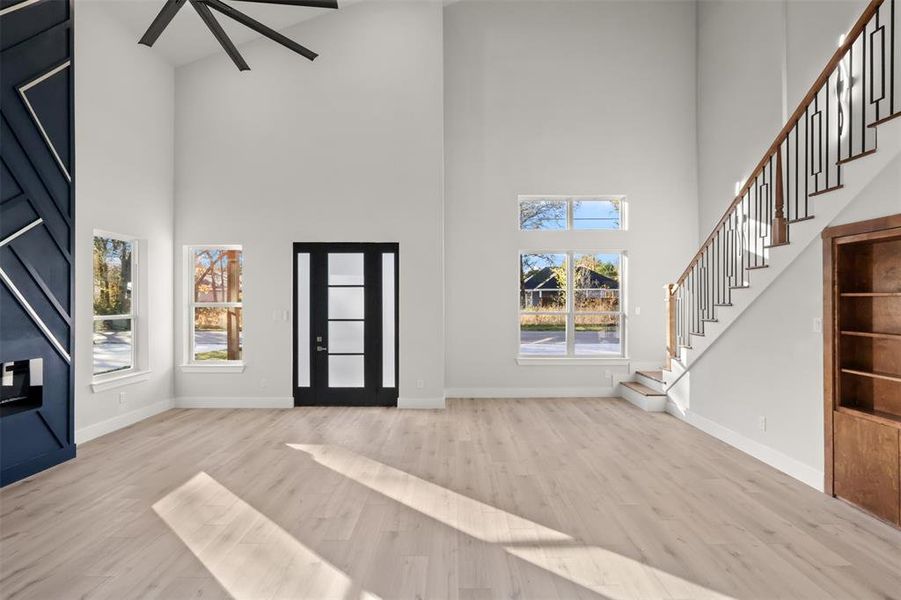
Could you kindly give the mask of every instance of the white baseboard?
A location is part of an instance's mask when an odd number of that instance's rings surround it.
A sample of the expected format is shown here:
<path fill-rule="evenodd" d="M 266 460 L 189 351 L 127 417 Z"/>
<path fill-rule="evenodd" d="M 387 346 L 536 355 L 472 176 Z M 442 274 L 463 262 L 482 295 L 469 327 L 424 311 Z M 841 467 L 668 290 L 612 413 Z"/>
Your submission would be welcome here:
<path fill-rule="evenodd" d="M 549 398 L 572 397 L 614 397 L 614 387 L 570 387 L 538 388 L 531 387 L 527 388 L 447 388 L 445 397 L 452 398 Z"/>
<path fill-rule="evenodd" d="M 400 397 L 397 404 L 397 408 L 402 409 L 445 409 L 446 406 L 445 397 L 423 398 L 408 398 Z"/>
<path fill-rule="evenodd" d="M 824 473 L 781 452 L 736 432 L 709 419 L 699 415 L 689 410 L 683 413 L 674 403 L 669 402 L 667 406 L 667 412 L 706 433 L 771 466 L 819 491 L 824 491 Z"/>
<path fill-rule="evenodd" d="M 77 429 L 75 435 L 76 444 L 84 443 L 122 428 L 126 427 L 175 407 L 175 403 L 172 399 L 168 399 L 124 413 L 98 423 Z"/>
<path fill-rule="evenodd" d="M 280 409 L 293 408 L 294 402 L 293 397 L 180 397 L 175 399 L 175 408 L 223 408 L 227 409 L 240 408 L 255 408 Z"/>

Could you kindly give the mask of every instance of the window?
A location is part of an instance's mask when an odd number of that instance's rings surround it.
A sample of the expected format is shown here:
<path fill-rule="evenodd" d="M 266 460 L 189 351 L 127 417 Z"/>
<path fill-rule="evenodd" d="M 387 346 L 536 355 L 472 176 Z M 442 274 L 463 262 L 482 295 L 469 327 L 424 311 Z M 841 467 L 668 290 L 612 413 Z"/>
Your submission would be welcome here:
<path fill-rule="evenodd" d="M 625 218 L 626 199 L 620 196 L 573 196 L 569 197 L 555 196 L 519 196 L 519 222 L 520 230 L 619 230 L 626 229 Z"/>
<path fill-rule="evenodd" d="M 191 279 L 189 311 L 190 332 L 189 337 L 188 362 L 210 364 L 242 361 L 243 355 L 243 255 L 240 246 L 206 246 L 202 247 L 190 247 L 189 252 Z"/>
<path fill-rule="evenodd" d="M 624 254 L 620 252 L 568 252 L 523 252 L 520 256 L 520 294 L 519 322 L 520 332 L 519 355 L 525 357 L 621 357 L 624 353 L 623 337 L 624 317 L 622 306 L 623 272 Z"/>
<path fill-rule="evenodd" d="M 96 233 L 93 238 L 93 373 L 95 377 L 113 374 L 123 374 L 135 368 L 135 320 L 134 266 L 136 262 L 136 242 L 124 236 Z"/>

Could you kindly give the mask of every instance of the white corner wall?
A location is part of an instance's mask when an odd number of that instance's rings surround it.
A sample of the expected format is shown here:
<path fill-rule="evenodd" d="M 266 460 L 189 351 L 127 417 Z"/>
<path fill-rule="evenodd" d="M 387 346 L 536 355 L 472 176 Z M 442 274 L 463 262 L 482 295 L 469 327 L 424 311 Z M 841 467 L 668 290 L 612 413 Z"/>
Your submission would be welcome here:
<path fill-rule="evenodd" d="M 183 364 L 186 317 L 181 251 L 183 245 L 203 243 L 242 244 L 245 258 L 245 372 L 238 374 L 176 373 L 178 404 L 200 406 L 292 406 L 292 322 L 280 318 L 292 309 L 292 242 L 384 241 L 400 243 L 400 406 L 444 407 L 443 258 L 443 94 L 442 5 L 436 2 L 372 2 L 359 3 L 308 21 L 283 32 L 321 54 L 313 64 L 265 38 L 240 46 L 252 70 L 240 74 L 227 57 L 218 55 L 176 69 L 176 278 L 175 358 Z"/>
<path fill-rule="evenodd" d="M 824 464 L 823 335 L 814 329 L 814 320 L 823 317 L 822 242 L 817 238 L 763 293 L 716 342 L 716 346 L 692 364 L 690 372 L 690 422 L 701 417 L 700 427 L 741 447 L 753 445 L 766 450 L 767 461 L 817 489 L 822 489 Z M 859 221 L 901 212 L 901 158 L 897 158 L 885 168 L 853 202 L 831 223 L 822 223 L 823 227 Z M 765 430 L 760 428 L 760 418 L 766 418 Z"/>
<path fill-rule="evenodd" d="M 445 8 L 446 288 L 447 374 L 449 395 L 469 396 L 578 395 L 612 394 L 612 376 L 624 375 L 626 367 L 584 366 L 519 366 L 515 360 L 518 349 L 517 295 L 519 250 L 561 248 L 568 240 L 553 232 L 518 233 L 517 194 L 624 194 L 629 197 L 629 232 L 580 232 L 568 241 L 581 250 L 622 249 L 628 251 L 628 351 L 634 365 L 659 367 L 663 359 L 665 318 L 663 286 L 678 274 L 695 250 L 697 226 L 695 95 L 695 2 L 492 2 L 452 3 Z"/>
<path fill-rule="evenodd" d="M 145 47 L 137 45 L 132 34 L 108 16 L 101 2 L 78 2 L 74 13 L 77 31 L 75 54 L 76 150 L 76 280 L 75 399 L 76 441 L 81 443 L 171 407 L 173 395 L 172 324 L 173 165 L 174 69 Z M 145 294 L 140 316 L 146 319 L 141 330 L 146 333 L 146 360 L 151 372 L 147 380 L 113 390 L 96 393 L 92 392 L 92 238 L 95 228 L 138 237 L 144 250 L 140 267 Z M 120 391 L 126 395 L 120 403 Z"/>

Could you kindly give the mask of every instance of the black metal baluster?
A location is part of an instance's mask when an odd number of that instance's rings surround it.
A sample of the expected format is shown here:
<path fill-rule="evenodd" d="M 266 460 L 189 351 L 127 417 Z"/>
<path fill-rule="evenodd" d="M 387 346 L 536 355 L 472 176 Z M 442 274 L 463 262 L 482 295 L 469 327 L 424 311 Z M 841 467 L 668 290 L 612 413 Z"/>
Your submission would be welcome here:
<path fill-rule="evenodd" d="M 794 198 L 794 219 L 799 219 L 799 177 L 800 173 L 799 170 L 799 145 L 800 125 L 800 121 L 796 121 L 794 128 L 795 138 L 795 149 L 794 153 L 795 157 L 795 175 Z"/>
<path fill-rule="evenodd" d="M 867 143 L 866 143 L 868 127 L 866 122 L 867 104 L 867 48 L 866 25 L 859 38 L 861 42 L 862 51 L 861 66 L 862 79 L 861 86 L 861 154 L 867 152 Z"/>
<path fill-rule="evenodd" d="M 768 174 L 767 194 L 765 199 L 766 215 L 762 239 L 763 246 L 772 242 L 772 222 L 774 214 L 774 183 L 773 179 L 775 155 L 770 155 L 768 167 Z M 762 248 L 762 253 L 765 265 L 766 263 L 765 248 Z"/>
<path fill-rule="evenodd" d="M 877 123 L 880 119 L 880 103 L 884 97 L 885 77 L 885 54 L 884 31 L 881 35 L 880 70 L 880 85 L 882 88 L 880 99 L 875 102 L 875 120 Z M 875 20 L 875 28 L 874 33 L 880 29 L 880 14 L 882 7 L 881 5 L 876 11 Z M 875 80 L 875 74 L 871 72 L 871 80 L 870 89 L 871 100 L 876 97 L 875 90 L 873 89 Z M 875 51 L 871 46 L 871 52 L 870 67 L 872 72 L 874 68 L 873 66 L 875 55 Z M 872 36 L 870 39 L 875 40 Z"/>
<path fill-rule="evenodd" d="M 854 44 L 853 41 L 849 48 L 848 54 L 849 58 L 848 62 L 849 66 L 848 82 L 846 84 L 848 87 L 848 121 L 849 158 L 853 157 L 853 128 L 853 120 L 854 107 L 853 99 L 854 63 L 853 56 Z"/>
<path fill-rule="evenodd" d="M 809 105 L 805 110 L 805 163 L 804 194 L 804 207 L 805 217 L 809 215 L 809 208 L 808 204 L 809 200 L 809 188 L 810 172 L 811 168 L 810 164 L 810 148 L 811 144 L 810 135 L 810 128 Z"/>
<path fill-rule="evenodd" d="M 830 113 L 829 106 L 830 108 L 830 98 L 831 94 L 829 92 L 830 87 L 827 80 L 825 99 L 826 106 L 825 109 L 825 130 L 826 134 L 825 155 L 825 162 L 826 166 L 825 171 L 825 189 L 829 189 L 829 175 L 831 168 L 829 160 L 829 135 Z"/>
<path fill-rule="evenodd" d="M 889 71 L 889 115 L 895 115 L 895 0 L 891 0 L 890 9 L 891 21 L 891 25 L 889 33 L 889 46 L 891 49 L 889 53 L 892 60 L 892 65 Z"/>

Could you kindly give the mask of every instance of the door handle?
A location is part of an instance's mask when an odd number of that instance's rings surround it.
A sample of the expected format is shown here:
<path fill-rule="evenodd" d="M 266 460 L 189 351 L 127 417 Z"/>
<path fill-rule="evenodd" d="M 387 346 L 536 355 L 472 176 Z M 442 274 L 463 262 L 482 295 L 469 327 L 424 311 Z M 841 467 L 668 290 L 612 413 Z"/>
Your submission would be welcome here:
<path fill-rule="evenodd" d="M 316 350 L 320 352 L 327 351 L 327 347 L 325 347 L 317 345 L 316 348 Z"/>

